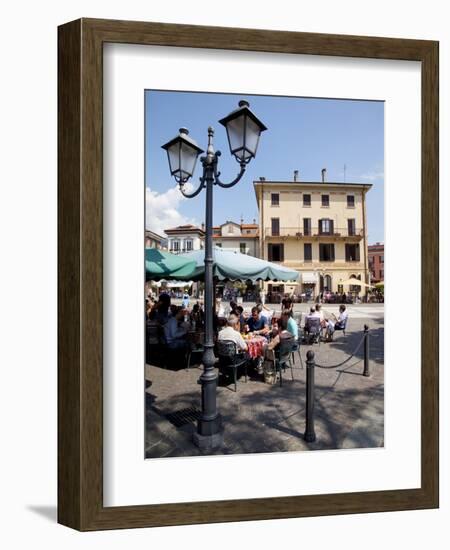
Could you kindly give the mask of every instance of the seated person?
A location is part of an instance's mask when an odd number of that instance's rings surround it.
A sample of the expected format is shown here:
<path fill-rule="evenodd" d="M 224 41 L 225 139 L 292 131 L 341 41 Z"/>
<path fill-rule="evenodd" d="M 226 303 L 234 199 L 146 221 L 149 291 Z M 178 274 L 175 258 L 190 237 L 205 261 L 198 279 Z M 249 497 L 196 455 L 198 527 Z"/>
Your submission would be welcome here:
<path fill-rule="evenodd" d="M 191 323 L 195 323 L 196 328 L 199 329 L 199 328 L 203 327 L 204 321 L 204 313 L 200 306 L 201 305 L 197 302 L 193 307 L 190 316 Z"/>
<path fill-rule="evenodd" d="M 184 323 L 183 323 L 187 310 L 182 307 L 178 307 L 175 314 L 170 317 L 164 326 L 164 333 L 167 346 L 171 349 L 183 350 L 187 348 L 187 329 Z"/>
<path fill-rule="evenodd" d="M 239 319 L 236 315 L 232 314 L 227 318 L 227 326 L 219 331 L 218 336 L 218 341 L 225 340 L 232 341 L 236 344 L 237 350 L 242 352 L 247 350 L 247 345 L 241 335 L 239 331 Z"/>
<path fill-rule="evenodd" d="M 332 340 L 334 331 L 337 330 L 341 330 L 345 329 L 348 317 L 348 313 L 346 310 L 346 306 L 342 304 L 339 308 L 340 313 L 337 318 L 333 314 L 333 319 L 328 319 L 327 322 L 327 333 L 326 331 L 327 340 Z"/>
<path fill-rule="evenodd" d="M 296 340 L 298 339 L 298 326 L 294 318 L 293 317 L 293 310 L 291 309 L 287 309 L 283 310 L 282 315 L 287 317 L 288 321 L 287 330 L 293 335 Z"/>
<path fill-rule="evenodd" d="M 269 327 L 266 319 L 261 316 L 258 307 L 254 306 L 251 311 L 251 317 L 247 320 L 247 324 L 249 331 L 256 335 L 261 334 L 266 336 L 269 332 Z"/>
<path fill-rule="evenodd" d="M 246 322 L 245 318 L 243 313 L 244 311 L 243 307 L 238 305 L 233 313 L 234 314 L 238 317 L 239 321 L 239 328 L 240 332 L 244 332 L 244 329 Z"/>
<path fill-rule="evenodd" d="M 324 320 L 324 316 L 323 312 L 321 308 L 321 304 L 316 304 L 315 309 L 315 314 L 320 318 L 321 324 Z"/>
<path fill-rule="evenodd" d="M 283 314 L 277 322 L 278 326 L 278 333 L 271 341 L 268 345 L 265 350 L 265 361 L 273 362 L 275 358 L 274 354 L 279 347 L 281 342 L 287 339 L 292 340 L 292 344 L 295 344 L 294 336 L 288 329 L 288 322 L 289 316 L 284 314 Z"/>
<path fill-rule="evenodd" d="M 310 313 L 305 317 L 305 324 L 304 326 L 305 332 L 309 333 L 310 331 L 311 326 L 314 324 L 316 319 L 319 319 L 319 329 L 320 327 L 320 318 L 314 306 L 313 305 L 310 309 Z"/>
<path fill-rule="evenodd" d="M 257 307 L 261 318 L 265 319 L 266 322 L 269 326 L 274 312 L 263 304 L 262 303 L 258 303 L 256 307 Z"/>
<path fill-rule="evenodd" d="M 346 307 L 343 303 L 339 308 L 339 315 L 335 324 L 335 329 L 340 330 L 344 329 L 346 325 L 348 318 L 348 312 L 346 311 Z"/>

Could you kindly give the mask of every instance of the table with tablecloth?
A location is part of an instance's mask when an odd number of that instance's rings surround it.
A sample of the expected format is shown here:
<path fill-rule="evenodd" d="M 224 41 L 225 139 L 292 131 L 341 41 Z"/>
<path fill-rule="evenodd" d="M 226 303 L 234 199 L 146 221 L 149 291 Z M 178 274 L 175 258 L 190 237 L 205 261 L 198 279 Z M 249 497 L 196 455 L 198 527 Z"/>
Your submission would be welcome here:
<path fill-rule="evenodd" d="M 264 348 L 267 343 L 267 339 L 261 336 L 254 336 L 250 339 L 246 339 L 245 341 L 248 347 L 248 353 L 251 358 L 255 359 L 259 357 L 264 357 Z"/>

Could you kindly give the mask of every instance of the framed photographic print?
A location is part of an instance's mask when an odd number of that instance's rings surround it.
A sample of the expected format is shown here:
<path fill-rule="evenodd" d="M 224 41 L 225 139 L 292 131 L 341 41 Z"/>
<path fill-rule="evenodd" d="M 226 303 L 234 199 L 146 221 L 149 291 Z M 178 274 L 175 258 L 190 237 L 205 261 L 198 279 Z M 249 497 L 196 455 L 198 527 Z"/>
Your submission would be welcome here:
<path fill-rule="evenodd" d="M 438 43 L 428 41 L 83 19 L 59 27 L 59 226 L 59 430 L 59 522 L 80 531 L 430 508 L 438 504 Z"/>

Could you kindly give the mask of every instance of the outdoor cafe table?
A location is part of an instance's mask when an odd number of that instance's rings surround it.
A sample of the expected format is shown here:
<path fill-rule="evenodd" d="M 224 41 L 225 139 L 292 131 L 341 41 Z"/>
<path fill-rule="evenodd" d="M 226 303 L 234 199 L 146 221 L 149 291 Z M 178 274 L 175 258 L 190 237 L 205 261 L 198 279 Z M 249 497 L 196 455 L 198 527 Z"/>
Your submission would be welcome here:
<path fill-rule="evenodd" d="M 267 339 L 261 336 L 254 336 L 250 339 L 246 339 L 245 341 L 248 347 L 248 353 L 250 357 L 255 359 L 259 357 L 264 357 L 264 348 L 267 343 Z"/>

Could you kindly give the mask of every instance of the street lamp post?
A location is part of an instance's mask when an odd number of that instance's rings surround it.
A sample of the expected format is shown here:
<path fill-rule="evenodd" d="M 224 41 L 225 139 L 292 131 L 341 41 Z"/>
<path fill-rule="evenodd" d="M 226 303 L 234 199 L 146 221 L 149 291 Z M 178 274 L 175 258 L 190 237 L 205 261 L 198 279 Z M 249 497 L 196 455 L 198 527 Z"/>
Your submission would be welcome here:
<path fill-rule="evenodd" d="M 230 188 L 239 182 L 244 174 L 248 163 L 255 157 L 261 132 L 267 129 L 249 108 L 249 103 L 241 100 L 237 109 L 219 121 L 226 128 L 230 151 L 240 165 L 240 171 L 234 180 L 229 183 L 223 183 L 220 179 L 218 163 L 221 152 L 214 150 L 213 141 L 214 131 L 212 127 L 208 127 L 208 144 L 205 156 L 200 157 L 203 172 L 197 189 L 189 193 L 184 188 L 185 184 L 193 175 L 197 158 L 203 151 L 189 135 L 187 128 L 181 128 L 177 136 L 161 147 L 167 151 L 171 175 L 175 178 L 183 195 L 188 198 L 194 198 L 206 187 L 205 228 L 205 337 L 203 359 L 203 372 L 199 380 L 201 387 L 201 405 L 202 409 L 194 439 L 194 443 L 201 448 L 206 450 L 220 447 L 223 441 L 223 431 L 222 418 L 218 411 L 216 401 L 217 375 L 214 368 L 215 361 L 213 335 L 213 309 L 214 305 L 213 282 L 212 228 L 213 222 L 213 186 L 217 185 L 223 188 Z"/>

